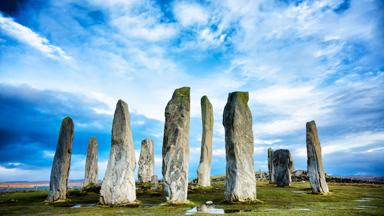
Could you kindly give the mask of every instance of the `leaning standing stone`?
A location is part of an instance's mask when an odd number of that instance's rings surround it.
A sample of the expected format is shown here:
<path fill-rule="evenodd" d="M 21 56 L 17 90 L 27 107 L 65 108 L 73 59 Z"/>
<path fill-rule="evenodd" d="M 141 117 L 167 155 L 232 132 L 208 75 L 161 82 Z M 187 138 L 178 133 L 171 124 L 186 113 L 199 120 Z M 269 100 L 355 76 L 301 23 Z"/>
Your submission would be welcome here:
<path fill-rule="evenodd" d="M 275 183 L 274 176 L 274 170 L 272 158 L 273 152 L 272 148 L 268 148 L 268 162 L 269 178 L 269 182 L 271 183 Z"/>
<path fill-rule="evenodd" d="M 329 191 L 328 184 L 327 186 L 323 165 L 321 151 L 321 147 L 315 122 L 316 121 L 306 122 L 306 135 L 307 157 L 307 169 L 310 182 L 313 193 L 328 193 Z"/>
<path fill-rule="evenodd" d="M 100 192 L 100 203 L 106 205 L 125 205 L 134 204 L 136 200 L 135 183 L 134 172 L 136 164 L 135 163 L 135 155 L 130 123 L 130 116 L 127 104 L 123 101 L 119 100 L 116 106 L 113 122 L 110 156 L 105 175 Z"/>
<path fill-rule="evenodd" d="M 53 203 L 53 202 L 62 201 L 66 200 L 66 195 L 67 189 L 68 179 L 70 168 L 71 157 L 72 151 L 72 146 L 74 131 L 74 125 L 72 119 L 69 117 L 67 117 L 62 120 L 56 151 L 54 157 L 51 171 L 49 191 L 47 201 Z"/>
<path fill-rule="evenodd" d="M 223 123 L 225 130 L 226 162 L 227 160 L 226 171 L 226 176 L 224 198 L 227 202 L 237 202 L 252 201 L 256 200 L 256 180 L 255 176 L 253 155 L 254 151 L 254 144 L 252 128 L 252 117 L 251 112 L 248 106 L 248 92 L 234 92 L 229 94 L 226 106 L 225 107 L 223 117 Z"/>
<path fill-rule="evenodd" d="M 167 202 L 175 204 L 187 203 L 188 181 L 189 155 L 189 136 L 190 114 L 190 87 L 184 87 L 175 90 L 171 99 L 168 103 L 165 110 L 165 122 L 162 153 L 163 161 L 162 170 L 164 185 L 164 193 Z"/>
<path fill-rule="evenodd" d="M 273 152 L 273 158 L 274 176 L 276 184 L 280 187 L 289 186 L 291 183 L 291 173 L 293 165 L 292 159 L 289 150 L 281 149 L 280 149 Z"/>
<path fill-rule="evenodd" d="M 201 99 L 202 122 L 203 131 L 202 133 L 201 150 L 200 163 L 198 169 L 198 185 L 206 187 L 211 185 L 210 178 L 211 167 L 212 153 L 212 142 L 213 120 L 213 111 L 212 106 L 210 102 L 207 97 L 208 96 L 203 96 Z"/>
<path fill-rule="evenodd" d="M 139 166 L 138 171 L 138 178 L 139 182 L 150 182 L 152 177 L 154 173 L 154 165 L 155 161 L 154 156 L 154 145 L 152 140 L 148 139 L 144 139 L 141 143 L 141 148 L 140 155 L 138 163 Z"/>
<path fill-rule="evenodd" d="M 85 168 L 85 176 L 83 186 L 84 187 L 85 187 L 98 184 L 98 163 L 97 165 L 98 159 L 98 145 L 96 137 L 91 137 L 89 140 L 87 151 L 86 163 Z"/>

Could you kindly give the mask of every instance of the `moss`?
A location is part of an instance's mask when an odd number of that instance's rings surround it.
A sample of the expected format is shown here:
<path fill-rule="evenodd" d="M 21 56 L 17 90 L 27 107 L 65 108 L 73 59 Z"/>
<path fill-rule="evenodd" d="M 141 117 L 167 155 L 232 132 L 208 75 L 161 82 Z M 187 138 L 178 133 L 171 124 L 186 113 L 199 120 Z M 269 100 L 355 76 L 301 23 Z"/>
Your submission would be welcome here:
<path fill-rule="evenodd" d="M 183 88 L 176 89 L 174 93 L 175 95 L 184 96 L 189 96 L 190 92 L 190 87 L 181 87 Z"/>
<path fill-rule="evenodd" d="M 247 103 L 249 99 L 249 93 L 247 92 L 235 91 L 237 92 L 233 92 L 229 93 L 228 99 L 229 98 L 231 98 L 236 97 L 242 100 L 243 101 L 245 102 L 243 103 Z"/>
<path fill-rule="evenodd" d="M 33 214 L 44 215 L 141 215 L 184 215 L 186 211 L 194 206 L 198 206 L 203 204 L 207 201 L 213 201 L 215 207 L 224 209 L 230 215 L 279 215 L 382 215 L 384 214 L 384 185 L 354 184 L 343 184 L 333 183 L 329 184 L 331 194 L 325 195 L 327 196 L 311 194 L 310 186 L 308 182 L 293 183 L 292 187 L 280 188 L 265 181 L 257 182 L 257 198 L 263 202 L 227 204 L 223 202 L 223 192 L 224 183 L 221 181 L 222 177 L 217 177 L 218 181 L 214 181 L 211 188 L 195 188 L 189 190 L 188 199 L 194 204 L 186 205 L 170 205 L 165 203 L 160 191 L 148 191 L 144 193 L 138 193 L 137 198 L 140 202 L 139 207 L 104 207 L 100 206 L 77 208 L 79 209 L 68 207 L 81 203 L 87 204 L 92 203 L 96 204 L 100 195 L 90 192 L 85 193 L 78 190 L 70 190 L 68 194 L 68 202 L 53 205 L 49 205 L 43 202 L 47 196 L 47 191 L 14 192 L 0 193 L 0 215 L 29 215 Z M 15 200 L 11 202 L 3 202 L 1 201 Z"/>

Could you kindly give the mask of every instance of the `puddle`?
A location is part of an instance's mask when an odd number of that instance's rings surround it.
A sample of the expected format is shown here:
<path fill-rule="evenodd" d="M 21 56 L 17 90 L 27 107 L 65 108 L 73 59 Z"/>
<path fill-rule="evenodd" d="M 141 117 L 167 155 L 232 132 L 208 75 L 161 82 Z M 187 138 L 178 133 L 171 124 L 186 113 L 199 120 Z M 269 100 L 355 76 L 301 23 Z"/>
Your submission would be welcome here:
<path fill-rule="evenodd" d="M 252 210 L 248 210 L 230 209 L 217 208 L 213 205 L 206 205 L 204 204 L 198 207 L 195 207 L 186 211 L 185 215 L 193 215 L 198 213 L 213 214 L 217 215 L 221 214 L 236 213 L 245 212 L 249 212 Z"/>
<path fill-rule="evenodd" d="M 354 209 L 361 210 L 362 210 L 370 208 L 377 208 L 377 206 L 359 206 L 356 208 Z"/>
<path fill-rule="evenodd" d="M 78 208 L 93 207 L 97 205 L 94 203 L 85 203 L 81 204 L 76 204 L 70 208 Z"/>
<path fill-rule="evenodd" d="M 364 198 L 362 198 L 354 201 L 358 202 L 368 202 L 374 200 L 374 198 L 366 197 Z"/>
<path fill-rule="evenodd" d="M 311 211 L 311 209 L 307 208 L 298 208 L 294 209 L 290 209 L 293 211 Z"/>
<path fill-rule="evenodd" d="M 264 209 L 264 211 L 279 211 L 279 209 L 273 208 L 268 208 Z"/>
<path fill-rule="evenodd" d="M 216 214 L 223 214 L 225 213 L 224 209 L 218 208 L 213 207 L 215 206 L 208 206 L 204 204 L 198 207 L 195 207 L 186 211 L 186 215 L 193 215 L 197 213 L 201 213 Z"/>
<path fill-rule="evenodd" d="M 303 191 L 290 191 L 297 194 L 305 194 L 307 192 Z"/>

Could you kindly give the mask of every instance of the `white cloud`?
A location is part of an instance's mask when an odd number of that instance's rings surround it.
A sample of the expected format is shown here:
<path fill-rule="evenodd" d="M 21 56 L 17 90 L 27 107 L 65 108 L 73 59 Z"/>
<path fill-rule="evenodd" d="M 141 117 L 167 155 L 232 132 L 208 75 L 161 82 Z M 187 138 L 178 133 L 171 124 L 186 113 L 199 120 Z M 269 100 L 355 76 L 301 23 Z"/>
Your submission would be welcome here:
<path fill-rule="evenodd" d="M 202 6 L 196 3 L 178 2 L 174 5 L 173 9 L 174 15 L 175 13 L 176 18 L 182 26 L 187 27 L 193 25 L 205 25 L 208 21 L 209 18 L 208 13 Z"/>
<path fill-rule="evenodd" d="M 177 30 L 174 25 L 170 24 L 164 24 L 160 23 L 155 17 L 145 15 L 145 16 L 140 15 L 136 16 L 132 16 L 132 14 L 128 14 L 130 15 L 122 16 L 118 17 L 112 21 L 112 25 L 116 27 L 120 32 L 126 36 L 140 40 L 144 39 L 150 41 L 159 41 L 169 39 L 173 37 L 177 34 Z"/>
<path fill-rule="evenodd" d="M 69 60 L 72 58 L 64 52 L 60 47 L 53 45 L 45 38 L 36 33 L 30 29 L 16 22 L 12 18 L 4 17 L 0 12 L 0 29 L 10 36 L 15 38 L 21 42 L 25 43 L 47 55 L 49 57 L 56 60 Z"/>
<path fill-rule="evenodd" d="M 380 131 L 375 132 L 373 131 L 366 131 L 364 132 L 352 133 L 343 135 L 336 138 L 329 138 L 325 141 L 321 141 L 322 151 L 322 154 L 325 155 L 336 153 L 345 153 L 352 152 L 357 149 L 363 148 L 367 148 L 369 149 L 364 152 L 369 153 L 383 150 L 383 147 L 368 148 L 370 146 L 384 143 L 384 132 Z M 295 152 L 298 156 L 302 157 L 306 157 L 307 152 L 305 148 L 298 148 Z M 320 139 L 321 140 L 321 136 Z"/>
<path fill-rule="evenodd" d="M 272 117 L 266 122 L 258 122 L 256 118 L 254 126 L 254 131 L 256 135 L 277 134 L 284 134 L 305 128 L 305 123 L 311 120 L 323 120 L 333 111 L 328 107 L 333 104 L 333 100 L 329 98 L 329 92 L 323 90 L 319 91 L 312 86 L 305 86 L 297 87 L 276 85 L 261 89 L 250 93 L 251 103 L 255 103 L 256 110 L 262 110 L 263 113 L 269 113 L 277 117 Z M 323 125 L 327 122 L 326 121 L 322 121 Z"/>
<path fill-rule="evenodd" d="M 44 150 L 43 153 L 43 157 L 46 158 L 53 159 L 55 152 L 53 151 Z"/>
<path fill-rule="evenodd" d="M 213 149 L 212 153 L 213 157 L 225 157 L 226 154 L 225 149 Z"/>
<path fill-rule="evenodd" d="M 384 143 L 384 132 L 374 132 L 368 131 L 370 132 L 363 132 L 357 133 L 347 134 L 337 139 L 329 140 L 324 143 L 324 147 L 322 149 L 323 154 L 329 154 L 339 152 L 349 152 L 353 151 L 353 149 L 370 146 L 370 145 L 378 143 Z"/>
<path fill-rule="evenodd" d="M 26 169 L 12 168 L 8 168 L 1 166 L 0 167 L 0 179 L 3 181 L 37 181 L 48 180 L 50 176 L 50 168 L 32 169 L 28 170 Z"/>

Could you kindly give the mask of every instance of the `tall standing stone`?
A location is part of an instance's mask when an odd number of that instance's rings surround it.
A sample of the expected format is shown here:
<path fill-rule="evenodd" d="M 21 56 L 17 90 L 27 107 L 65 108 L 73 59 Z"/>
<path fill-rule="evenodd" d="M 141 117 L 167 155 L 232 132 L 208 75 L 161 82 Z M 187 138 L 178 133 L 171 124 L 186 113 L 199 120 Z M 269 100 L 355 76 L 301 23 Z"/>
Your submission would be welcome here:
<path fill-rule="evenodd" d="M 289 150 L 283 149 L 278 149 L 280 150 L 275 150 L 273 153 L 273 158 L 274 176 L 276 184 L 280 187 L 289 186 L 291 183 L 291 172 L 293 168 L 293 162 Z"/>
<path fill-rule="evenodd" d="M 316 125 L 315 121 L 311 121 L 306 123 L 306 135 L 307 157 L 307 169 L 310 182 L 313 193 L 328 193 L 329 191 L 328 184 L 327 186 L 324 170 L 322 159 L 321 148 Z"/>
<path fill-rule="evenodd" d="M 116 106 L 113 122 L 110 156 L 105 175 L 100 192 L 100 203 L 106 205 L 127 205 L 135 203 L 136 199 L 134 171 L 136 166 L 135 161 L 135 156 L 134 147 L 130 123 L 130 116 L 127 104 L 123 101 L 119 100 Z"/>
<path fill-rule="evenodd" d="M 224 198 L 227 202 L 237 202 L 252 201 L 256 200 L 256 180 L 255 176 L 253 155 L 254 151 L 254 142 L 252 128 L 252 115 L 247 103 L 249 97 L 248 92 L 234 92 L 229 94 L 226 106 L 225 107 L 223 117 L 223 124 L 225 128 L 226 163 L 227 161 L 226 170 L 226 176 Z"/>
<path fill-rule="evenodd" d="M 164 192 L 167 202 L 175 204 L 187 203 L 188 181 L 189 155 L 189 139 L 190 117 L 190 87 L 184 87 L 175 90 L 171 99 L 168 103 L 165 110 L 165 122 L 163 142 L 162 155 L 163 158 L 162 171 L 164 183 Z"/>
<path fill-rule="evenodd" d="M 98 183 L 98 145 L 96 137 L 91 137 L 89 140 L 87 150 L 86 162 L 85 167 L 85 175 L 84 179 L 83 186 L 86 187 L 90 185 L 94 185 Z"/>
<path fill-rule="evenodd" d="M 271 183 L 275 183 L 274 176 L 273 157 L 272 159 L 273 154 L 273 150 L 272 148 L 268 148 L 268 164 L 269 178 L 269 182 Z"/>
<path fill-rule="evenodd" d="M 154 165 L 155 161 L 154 156 L 154 145 L 152 140 L 150 139 L 144 139 L 141 143 L 141 148 L 140 155 L 138 163 L 139 166 L 138 171 L 138 176 L 139 182 L 151 182 L 151 179 L 154 174 Z"/>
<path fill-rule="evenodd" d="M 62 120 L 57 146 L 53 161 L 51 171 L 49 191 L 47 201 L 52 203 L 59 201 L 63 201 L 66 199 L 66 195 L 67 189 L 70 166 L 72 151 L 72 146 L 74 131 L 74 123 L 70 117 L 67 117 Z"/>
<path fill-rule="evenodd" d="M 212 151 L 213 119 L 213 111 L 212 106 L 207 96 L 203 96 L 201 99 L 202 124 L 203 132 L 202 130 L 201 153 L 200 158 L 200 162 L 197 173 L 198 175 L 198 185 L 206 187 L 211 185 L 210 175 L 211 169 Z"/>

